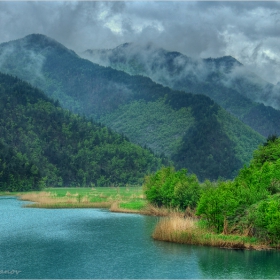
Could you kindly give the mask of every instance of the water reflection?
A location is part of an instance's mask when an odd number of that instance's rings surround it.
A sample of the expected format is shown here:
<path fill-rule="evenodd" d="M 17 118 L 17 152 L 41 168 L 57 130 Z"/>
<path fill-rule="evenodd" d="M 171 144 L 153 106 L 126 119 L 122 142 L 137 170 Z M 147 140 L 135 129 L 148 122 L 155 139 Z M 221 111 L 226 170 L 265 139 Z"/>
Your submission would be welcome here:
<path fill-rule="evenodd" d="M 260 279 L 267 278 L 279 278 L 280 275 L 279 270 L 280 253 L 276 251 L 259 251 L 237 250 L 231 250 L 215 248 L 209 248 L 209 250 L 200 248 L 196 250 L 199 266 L 202 272 L 204 277 L 215 278 L 240 278 L 247 279 L 256 278 Z"/>

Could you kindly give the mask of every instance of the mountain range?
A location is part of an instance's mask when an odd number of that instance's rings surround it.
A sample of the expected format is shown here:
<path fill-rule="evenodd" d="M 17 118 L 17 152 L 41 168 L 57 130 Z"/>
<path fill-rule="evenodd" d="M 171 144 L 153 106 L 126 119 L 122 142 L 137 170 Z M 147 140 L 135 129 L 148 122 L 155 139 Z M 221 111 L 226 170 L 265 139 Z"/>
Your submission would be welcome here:
<path fill-rule="evenodd" d="M 214 180 L 220 178 L 233 178 L 241 167 L 249 162 L 256 147 L 264 141 L 264 137 L 228 112 L 204 94 L 190 93 L 182 90 L 175 90 L 153 81 L 151 78 L 137 75 L 131 75 L 123 71 L 99 65 L 81 57 L 58 42 L 46 36 L 39 34 L 32 34 L 20 39 L 0 44 L 0 71 L 16 76 L 43 91 L 48 97 L 59 101 L 62 107 L 93 121 L 97 121 L 128 138 L 130 141 L 150 149 L 158 155 L 166 156 L 172 161 L 176 168 L 186 167 L 190 173 L 195 173 L 200 180 L 209 179 Z"/>
<path fill-rule="evenodd" d="M 94 62 L 104 66 L 109 66 L 116 69 L 121 70 L 133 75 L 141 75 L 149 77 L 156 82 L 176 90 L 181 90 L 194 93 L 207 95 L 222 107 L 261 134 L 266 137 L 272 134 L 280 134 L 280 84 L 274 85 L 262 79 L 248 69 L 233 57 L 228 56 L 212 59 L 214 58 L 201 59 L 189 57 L 178 52 L 173 52 L 158 48 L 151 44 L 142 45 L 131 43 L 126 43 L 113 49 L 105 50 L 95 50 L 89 49 L 82 53 L 83 56 Z"/>

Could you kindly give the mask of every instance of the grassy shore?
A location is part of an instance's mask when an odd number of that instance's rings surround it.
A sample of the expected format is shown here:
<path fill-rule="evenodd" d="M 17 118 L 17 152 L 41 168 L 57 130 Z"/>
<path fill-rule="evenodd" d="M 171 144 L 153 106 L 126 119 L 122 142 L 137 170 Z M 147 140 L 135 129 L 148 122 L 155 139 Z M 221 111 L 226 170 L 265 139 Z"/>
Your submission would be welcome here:
<path fill-rule="evenodd" d="M 14 195 L 14 194 L 8 191 L 2 191 L 4 192 L 0 192 L 0 196 L 7 196 Z"/>
<path fill-rule="evenodd" d="M 274 249 L 260 241 L 256 238 L 247 236 L 233 235 L 216 234 L 209 231 L 200 227 L 198 220 L 191 218 L 184 218 L 180 216 L 173 215 L 169 217 L 161 218 L 156 227 L 153 233 L 153 239 L 158 240 L 178 243 L 185 244 L 189 244 L 215 247 L 235 249 L 244 249 L 265 250 Z"/>
<path fill-rule="evenodd" d="M 44 191 L 20 193 L 15 194 L 22 200 L 33 202 L 24 206 L 24 207 L 43 208 L 106 208 L 113 212 L 134 213 L 157 216 L 169 216 L 173 213 L 179 211 L 171 209 L 156 207 L 148 203 L 143 193 L 142 187 L 114 187 L 110 188 L 99 187 L 95 188 L 49 188 Z"/>
<path fill-rule="evenodd" d="M 49 188 L 44 191 L 36 192 L 19 193 L 18 195 L 21 200 L 30 201 L 34 203 L 25 205 L 25 207 L 44 208 L 109 208 L 113 205 L 123 209 L 131 208 L 131 209 L 140 211 L 145 207 L 147 203 L 143 195 L 142 187 L 113 187 L 111 188 Z"/>
<path fill-rule="evenodd" d="M 232 235 L 216 234 L 202 228 L 194 217 L 184 218 L 184 213 L 175 209 L 160 208 L 150 205 L 145 198 L 141 187 L 124 187 L 100 188 L 49 188 L 44 191 L 35 192 L 17 193 L 2 192 L 0 195 L 17 195 L 19 199 L 33 202 L 23 207 L 44 208 L 106 208 L 113 212 L 133 213 L 137 213 L 145 215 L 162 216 L 156 226 L 152 237 L 156 240 L 186 244 L 209 246 L 234 249 L 247 249 L 266 250 L 272 248 L 253 237 L 246 236 Z"/>

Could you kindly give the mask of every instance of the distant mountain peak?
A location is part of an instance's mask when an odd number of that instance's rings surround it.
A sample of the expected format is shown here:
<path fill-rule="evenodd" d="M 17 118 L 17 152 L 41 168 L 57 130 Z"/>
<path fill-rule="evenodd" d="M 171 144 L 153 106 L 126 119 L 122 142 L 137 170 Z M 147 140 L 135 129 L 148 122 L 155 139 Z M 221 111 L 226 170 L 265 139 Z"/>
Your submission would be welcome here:
<path fill-rule="evenodd" d="M 129 49 L 130 47 L 130 49 L 135 51 L 140 50 L 146 50 L 151 51 L 149 50 L 156 51 L 167 51 L 162 48 L 157 47 L 155 43 L 151 42 L 126 42 L 110 50 L 115 51 Z"/>
<path fill-rule="evenodd" d="M 226 67 L 228 69 L 232 69 L 234 67 L 239 66 L 243 66 L 243 64 L 238 61 L 238 60 L 233 57 L 229 55 L 227 56 L 226 56 L 215 58 L 207 58 L 203 60 L 207 63 L 212 63 L 217 67 Z"/>
<path fill-rule="evenodd" d="M 131 46 L 134 44 L 131 42 L 127 42 L 125 43 L 124 43 L 116 47 L 116 49 L 119 48 L 126 48 Z"/>
<path fill-rule="evenodd" d="M 34 33 L 30 34 L 24 37 L 23 39 L 31 40 L 35 41 L 33 40 L 41 41 L 39 40 L 44 40 L 55 41 L 55 40 L 43 34 L 37 33 Z"/>
<path fill-rule="evenodd" d="M 30 49 L 35 51 L 40 49 L 49 48 L 57 49 L 61 51 L 66 51 L 76 55 L 77 54 L 73 51 L 69 49 L 54 39 L 42 34 L 37 34 L 33 33 L 35 34 L 30 34 L 22 38 L 8 42 L 1 44 L 0 43 L 0 47 L 8 44 L 17 45 L 21 47 Z"/>
<path fill-rule="evenodd" d="M 38 45 L 42 47 L 51 47 L 58 48 L 69 51 L 73 52 L 74 51 L 70 50 L 62 44 L 57 41 L 54 39 L 42 34 L 30 34 L 23 38 L 23 40 L 31 44 Z"/>

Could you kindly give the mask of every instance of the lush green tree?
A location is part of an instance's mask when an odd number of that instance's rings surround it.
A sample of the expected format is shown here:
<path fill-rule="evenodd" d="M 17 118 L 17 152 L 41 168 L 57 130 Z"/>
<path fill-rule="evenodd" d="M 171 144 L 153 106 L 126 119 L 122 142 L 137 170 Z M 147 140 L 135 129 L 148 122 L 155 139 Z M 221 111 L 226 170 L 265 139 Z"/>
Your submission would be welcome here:
<path fill-rule="evenodd" d="M 225 182 L 221 181 L 215 184 L 208 184 L 207 188 L 203 192 L 198 204 L 197 211 L 197 215 L 199 215 L 206 220 L 209 227 L 214 229 L 215 231 L 219 233 L 223 230 L 225 233 L 227 230 L 227 223 L 234 215 L 239 202 L 236 196 L 236 191 L 235 187 L 233 183 L 229 181 Z"/>
<path fill-rule="evenodd" d="M 197 214 L 207 221 L 208 226 L 218 232 L 226 231 L 226 225 L 242 233 L 247 228 L 252 228 L 263 237 L 266 236 L 275 242 L 279 237 L 277 234 L 278 227 L 280 222 L 278 212 L 278 203 L 280 187 L 280 142 L 278 137 L 268 138 L 268 140 L 255 151 L 253 158 L 249 166 L 241 169 L 237 177 L 231 182 L 219 182 L 215 184 L 208 183 L 198 203 Z"/>
<path fill-rule="evenodd" d="M 275 244 L 279 244 L 280 240 L 280 203 L 279 194 L 278 194 L 261 201 L 252 207 L 249 211 L 249 222 L 254 226 L 255 235 L 268 241 Z"/>
<path fill-rule="evenodd" d="M 173 208 L 186 209 L 189 205 L 189 207 L 194 208 L 196 205 L 201 193 L 200 186 L 197 178 L 194 174 L 188 175 L 186 169 L 182 169 L 177 172 L 174 167 L 164 167 L 152 175 L 146 176 L 144 184 L 144 188 L 148 201 L 158 206 L 173 207 Z"/>

